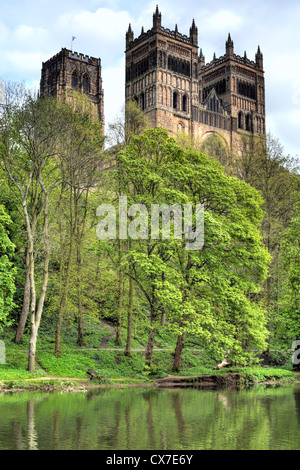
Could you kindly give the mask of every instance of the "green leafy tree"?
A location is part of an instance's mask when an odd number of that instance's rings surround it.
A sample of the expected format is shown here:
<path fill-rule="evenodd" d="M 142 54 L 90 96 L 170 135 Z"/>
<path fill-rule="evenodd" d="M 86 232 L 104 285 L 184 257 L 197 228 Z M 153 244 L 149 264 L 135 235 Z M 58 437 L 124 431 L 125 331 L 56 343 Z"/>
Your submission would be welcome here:
<path fill-rule="evenodd" d="M 2 152 L 2 159 L 7 176 L 10 181 L 14 196 L 22 209 L 23 218 L 27 237 L 27 271 L 30 288 L 30 334 L 28 364 L 29 371 L 33 373 L 35 369 L 35 359 L 37 338 L 47 290 L 51 249 L 51 241 L 49 235 L 49 210 L 51 197 L 56 186 L 61 182 L 58 162 L 59 146 L 63 139 L 65 128 L 64 116 L 57 100 L 45 99 L 38 99 L 24 89 L 22 99 L 8 101 L 2 108 L 1 124 Z M 41 270 L 41 276 L 37 280 L 39 273 L 37 269 L 36 258 L 38 252 Z"/>
<path fill-rule="evenodd" d="M 281 319 L 279 314 L 281 299 L 283 292 L 282 286 L 284 282 L 284 276 L 282 277 L 281 261 L 280 254 L 281 250 L 282 236 L 288 226 L 296 198 L 295 181 L 299 172 L 299 164 L 294 158 L 285 154 L 284 149 L 277 138 L 271 135 L 251 136 L 244 134 L 241 138 L 239 153 L 234 160 L 234 173 L 255 188 L 261 193 L 264 202 L 262 207 L 265 213 L 262 221 L 261 232 L 264 245 L 272 256 L 269 273 L 265 281 L 263 290 L 258 297 L 262 299 L 266 307 L 268 322 L 268 328 L 270 332 L 270 342 L 277 342 L 277 331 L 280 326 Z"/>
<path fill-rule="evenodd" d="M 259 285 L 266 276 L 269 259 L 267 251 L 262 248 L 259 228 L 263 213 L 261 209 L 262 200 L 257 191 L 237 179 L 226 176 L 220 164 L 198 152 L 181 149 L 163 129 L 148 130 L 141 137 L 134 137 L 128 147 L 118 154 L 118 182 L 129 203 L 137 204 L 138 218 L 130 222 L 136 228 L 139 224 L 140 232 L 136 234 L 127 256 L 128 268 L 127 275 L 132 278 L 149 303 L 150 315 L 150 329 L 146 354 L 146 365 L 150 365 L 158 322 L 165 311 L 169 328 L 178 334 L 175 370 L 179 368 L 184 336 L 187 332 L 197 334 L 220 351 L 230 348 L 232 360 L 244 361 L 248 356 L 245 350 L 248 343 L 262 347 L 267 334 L 264 324 L 263 311 L 251 301 L 251 296 L 259 290 Z M 195 209 L 197 204 L 203 204 L 205 209 L 205 242 L 203 248 L 186 253 L 188 239 L 178 240 L 175 236 L 175 225 L 168 240 L 153 236 L 151 222 L 148 216 L 154 204 L 180 205 L 189 204 Z M 144 229 L 146 236 L 141 236 Z"/>
<path fill-rule="evenodd" d="M 9 318 L 9 314 L 14 306 L 15 282 L 16 269 L 11 261 L 11 258 L 14 252 L 15 245 L 11 241 L 9 235 L 9 228 L 12 222 L 3 205 L 0 205 L 0 331 L 2 331 L 3 327 L 12 323 Z"/>
<path fill-rule="evenodd" d="M 184 338 L 186 332 L 198 333 L 207 346 L 216 352 L 226 348 L 231 350 L 230 358 L 234 361 L 244 362 L 250 356 L 246 351 L 246 345 L 253 344 L 262 348 L 267 335 L 263 310 L 250 300 L 260 290 L 267 273 L 270 259 L 267 250 L 263 248 L 259 230 L 263 214 L 261 207 L 263 201 L 258 192 L 245 183 L 224 174 L 224 168 L 213 159 L 191 150 L 182 152 L 180 162 L 172 174 L 172 184 L 187 195 L 194 208 L 200 203 L 204 205 L 204 245 L 201 250 L 186 251 L 186 240 L 180 245 L 176 245 L 177 256 L 172 258 L 172 264 L 176 266 L 182 280 L 175 283 L 180 288 L 181 304 L 177 310 L 175 326 L 180 328 L 173 369 L 178 371 Z"/>
<path fill-rule="evenodd" d="M 77 341 L 78 345 L 83 345 L 84 291 L 84 255 L 85 247 L 88 242 L 88 223 L 91 211 L 91 198 L 98 185 L 103 183 L 102 170 L 103 165 L 107 163 L 107 155 L 103 152 L 104 136 L 93 104 L 85 94 L 73 90 L 67 102 L 61 104 L 64 114 L 66 126 L 64 140 L 60 146 L 61 191 L 58 200 L 61 216 L 58 222 L 58 228 L 60 235 L 59 247 L 60 257 L 59 264 L 60 268 L 59 287 L 59 304 L 57 316 L 55 354 L 58 358 L 61 353 L 61 333 L 62 323 L 66 313 L 72 275 L 77 279 L 75 288 L 77 297 L 76 315 L 78 323 L 78 337 Z"/>
<path fill-rule="evenodd" d="M 284 237 L 281 247 L 281 259 L 283 286 L 283 294 L 281 300 L 281 304 L 280 308 L 282 323 L 279 330 L 279 335 L 286 341 L 289 348 L 291 347 L 291 342 L 300 339 L 300 253 L 300 199 L 298 195 L 298 201 L 295 203 L 293 215 L 289 224 L 289 227 Z M 298 185 L 299 188 L 299 180 Z"/>

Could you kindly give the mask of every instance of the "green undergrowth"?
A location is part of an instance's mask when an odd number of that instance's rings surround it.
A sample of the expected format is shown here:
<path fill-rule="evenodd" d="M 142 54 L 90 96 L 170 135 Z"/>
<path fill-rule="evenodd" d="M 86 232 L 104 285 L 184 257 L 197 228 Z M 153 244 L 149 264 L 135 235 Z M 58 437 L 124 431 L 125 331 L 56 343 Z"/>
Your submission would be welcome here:
<path fill-rule="evenodd" d="M 162 377 L 172 373 L 172 367 L 174 356 L 172 351 L 154 351 L 152 364 L 150 368 L 145 368 L 145 358 L 143 352 L 132 352 L 131 357 L 126 357 L 123 351 L 95 350 L 79 349 L 75 351 L 63 353 L 60 358 L 56 358 L 52 351 L 38 351 L 36 357 L 38 363 L 46 372 L 49 376 L 82 379 L 90 378 L 87 373 L 88 369 L 94 369 L 99 376 L 112 379 L 123 378 L 133 378 L 142 379 Z M 5 365 L 0 366 L 0 380 L 19 379 L 33 377 L 27 370 L 27 355 L 20 350 L 12 348 L 8 353 L 10 363 Z M 186 375 L 198 375 L 202 373 L 206 373 L 212 369 L 215 363 L 210 357 L 202 352 L 191 352 L 187 350 L 183 354 L 181 374 Z M 37 365 L 35 376 L 38 377 L 45 376 L 45 374 Z"/>
<path fill-rule="evenodd" d="M 245 382 L 249 384 L 254 383 L 260 383 L 268 381 L 277 381 L 284 382 L 297 380 L 293 372 L 285 369 L 278 368 L 256 367 L 249 367 L 241 368 L 235 367 L 237 368 L 226 368 L 219 372 L 220 374 L 229 373 L 234 373 L 238 374 L 243 378 Z"/>
<path fill-rule="evenodd" d="M 159 330 L 156 339 L 155 348 L 166 348 L 161 351 L 154 351 L 151 367 L 145 368 L 145 359 L 143 351 L 132 352 L 131 358 L 124 356 L 125 336 L 126 328 L 123 329 L 122 344 L 118 350 L 98 349 L 104 338 L 109 338 L 106 348 L 116 348 L 116 344 L 108 325 L 100 323 L 92 319 L 85 323 L 84 347 L 80 347 L 76 344 L 77 332 L 73 324 L 64 330 L 68 333 L 62 336 L 62 353 L 60 359 L 54 356 L 55 341 L 53 332 L 49 326 L 41 327 L 38 342 L 36 358 L 38 363 L 45 371 L 36 366 L 35 374 L 30 374 L 27 369 L 28 365 L 27 351 L 29 342 L 29 337 L 28 333 L 24 335 L 22 342 L 18 345 L 12 342 L 14 331 L 7 330 L 2 334 L 0 339 L 4 340 L 6 348 L 6 364 L 0 364 L 0 381 L 19 381 L 47 376 L 55 378 L 80 379 L 89 379 L 88 369 L 92 369 L 108 383 L 109 380 L 113 381 L 126 382 L 143 380 L 147 381 L 169 375 L 196 376 L 206 374 L 215 375 L 233 373 L 239 374 L 247 384 L 275 380 L 279 381 L 290 380 L 295 376 L 290 366 L 266 367 L 254 367 L 226 368 L 215 372 L 214 367 L 222 358 L 213 357 L 202 349 L 195 338 L 188 338 L 183 354 L 180 371 L 176 374 L 171 370 L 174 358 L 174 348 L 176 338 L 165 330 Z M 147 330 L 132 339 L 132 349 L 145 349 L 147 337 Z"/>
<path fill-rule="evenodd" d="M 57 379 L 33 380 L 27 380 L 23 378 L 16 380 L 0 380 L 0 388 L 7 390 L 23 390 L 25 389 L 30 391 L 39 390 L 54 390 L 66 388 L 70 389 L 71 388 L 78 388 L 78 382 L 74 381 Z"/>
<path fill-rule="evenodd" d="M 61 358 L 55 358 L 53 354 L 47 353 L 42 353 L 38 355 L 39 364 L 52 376 L 79 378 L 88 378 L 87 370 L 90 368 L 95 370 L 99 376 L 107 379 L 128 378 L 142 378 L 146 379 L 159 378 L 169 375 L 197 376 L 205 374 L 216 375 L 225 375 L 229 373 L 239 374 L 243 378 L 246 383 L 253 383 L 276 380 L 292 380 L 294 376 L 293 372 L 279 368 L 245 367 L 225 368 L 219 371 L 213 370 L 214 361 L 203 353 L 186 351 L 183 356 L 181 371 L 176 374 L 172 373 L 173 353 L 168 351 L 157 351 L 153 353 L 153 358 L 152 365 L 145 370 L 144 361 L 144 355 L 140 352 L 132 353 L 132 357 L 126 357 L 122 351 L 107 351 L 103 350 L 95 351 L 85 351 L 64 354 Z"/>

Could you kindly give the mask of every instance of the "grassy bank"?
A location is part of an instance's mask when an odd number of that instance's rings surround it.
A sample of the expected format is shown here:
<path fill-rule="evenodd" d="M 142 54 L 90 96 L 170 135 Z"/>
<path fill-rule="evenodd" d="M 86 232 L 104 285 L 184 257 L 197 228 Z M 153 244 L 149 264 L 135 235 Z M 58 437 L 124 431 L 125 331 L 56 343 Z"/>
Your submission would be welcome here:
<path fill-rule="evenodd" d="M 162 331 L 157 336 L 156 348 L 165 348 L 153 353 L 153 365 L 145 370 L 143 350 L 132 352 L 132 357 L 125 357 L 122 347 L 113 350 L 109 348 L 117 348 L 112 334 L 107 325 L 91 323 L 86 326 L 85 334 L 85 346 L 80 348 L 76 344 L 76 332 L 69 328 L 68 335 L 63 340 L 63 351 L 60 358 L 56 358 L 53 353 L 54 349 L 53 334 L 49 334 L 49 328 L 40 334 L 36 356 L 37 362 L 35 374 L 30 374 L 27 370 L 27 361 L 28 335 L 25 335 L 21 345 L 17 345 L 12 341 L 14 332 L 6 331 L 3 338 L 6 346 L 6 364 L 0 364 L 0 389 L 21 389 L 28 388 L 33 389 L 42 388 L 47 389 L 60 388 L 71 389 L 92 386 L 150 385 L 157 379 L 170 375 L 192 377 L 198 377 L 204 375 L 216 375 L 237 374 L 243 383 L 250 384 L 275 381 L 279 382 L 295 380 L 295 375 L 291 369 L 290 364 L 282 367 L 263 367 L 259 366 L 239 368 L 225 368 L 219 371 L 213 370 L 218 360 L 204 351 L 200 344 L 189 342 L 184 350 L 180 373 L 175 375 L 172 371 L 172 367 L 174 355 L 174 338 Z M 134 338 L 133 349 L 141 349 L 145 348 L 146 335 Z M 100 379 L 91 381 L 87 369 L 93 369 Z M 106 349 L 99 349 L 104 339 L 107 339 Z"/>
<path fill-rule="evenodd" d="M 112 386 L 129 384 L 146 385 L 158 379 L 171 375 L 177 375 L 189 377 L 205 375 L 215 375 L 238 374 L 242 383 L 249 384 L 261 383 L 268 381 L 286 382 L 295 380 L 295 373 L 284 369 L 263 367 L 225 368 L 219 371 L 214 370 L 209 365 L 209 358 L 205 357 L 204 353 L 197 351 L 185 351 L 183 358 L 182 368 L 179 374 L 174 374 L 171 369 L 174 354 L 170 351 L 155 351 L 153 357 L 153 366 L 144 371 L 144 356 L 142 352 L 134 352 L 131 358 L 124 356 L 123 351 L 95 350 L 82 350 L 63 354 L 60 358 L 56 358 L 51 352 L 39 352 L 37 356 L 39 366 L 34 374 L 29 374 L 24 364 L 20 365 L 20 358 L 24 362 L 24 358 L 18 354 L 13 355 L 17 361 L 15 364 L 0 365 L 0 388 L 13 389 L 28 388 L 32 389 L 43 388 L 49 389 L 54 388 L 76 388 L 89 385 L 97 385 Z M 98 375 L 99 379 L 91 381 L 87 372 L 89 368 L 93 369 Z M 208 363 L 204 367 L 203 362 Z"/>

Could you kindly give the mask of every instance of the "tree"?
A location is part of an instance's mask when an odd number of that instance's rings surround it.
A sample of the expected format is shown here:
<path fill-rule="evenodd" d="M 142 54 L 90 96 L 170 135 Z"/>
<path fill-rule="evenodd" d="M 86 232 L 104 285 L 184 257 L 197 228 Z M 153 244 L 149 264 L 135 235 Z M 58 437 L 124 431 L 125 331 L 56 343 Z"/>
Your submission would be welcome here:
<path fill-rule="evenodd" d="M 278 335 L 288 342 L 290 347 L 292 341 L 300 339 L 300 329 L 299 325 L 300 313 L 300 244 L 299 240 L 300 228 L 300 198 L 298 194 L 298 199 L 295 204 L 293 214 L 289 223 L 289 227 L 284 235 L 281 247 L 280 257 L 282 274 L 281 273 L 282 285 L 282 292 L 280 309 L 281 317 L 281 326 L 279 330 Z M 299 178 L 296 186 L 299 188 Z"/>
<path fill-rule="evenodd" d="M 26 91 L 23 91 L 22 99 L 17 102 L 8 102 L 3 108 L 1 123 L 2 129 L 2 160 L 16 197 L 21 205 L 26 229 L 28 262 L 27 266 L 30 285 L 30 337 L 28 361 L 28 369 L 32 374 L 35 369 L 36 344 L 48 283 L 48 272 L 51 249 L 51 242 L 49 236 L 49 203 L 53 190 L 60 182 L 60 173 L 57 160 L 59 145 L 62 141 L 65 129 L 65 120 L 57 101 L 49 99 L 38 99 Z M 36 257 L 37 251 L 42 267 L 41 285 L 38 302 L 37 300 L 36 277 Z"/>
<path fill-rule="evenodd" d="M 62 323 L 65 313 L 69 290 L 72 266 L 76 265 L 77 314 L 78 326 L 78 344 L 83 345 L 83 289 L 82 285 L 83 269 L 83 250 L 85 241 L 91 194 L 100 183 L 103 166 L 107 161 L 107 155 L 103 152 L 104 136 L 93 103 L 82 93 L 73 91 L 67 103 L 63 104 L 66 126 L 64 142 L 61 148 L 60 168 L 62 177 L 62 191 L 60 203 L 63 212 L 66 206 L 68 213 L 64 212 L 64 216 L 67 223 L 63 230 L 67 232 L 67 237 L 61 238 L 61 244 L 66 244 L 67 258 L 62 245 L 60 250 L 61 256 L 60 263 L 59 302 L 56 331 L 55 355 L 59 357 L 61 353 L 61 331 Z"/>
<path fill-rule="evenodd" d="M 15 282 L 16 269 L 11 261 L 11 256 L 13 255 L 15 246 L 11 241 L 9 237 L 9 228 L 11 224 L 11 220 L 5 210 L 4 206 L 0 204 L 0 331 L 2 331 L 3 327 L 10 324 L 9 315 L 10 312 L 14 306 Z"/>
<path fill-rule="evenodd" d="M 113 147 L 116 151 L 120 150 L 128 145 L 132 137 L 135 136 L 140 135 L 143 131 L 149 127 L 149 121 L 147 117 L 135 101 L 126 101 L 124 109 L 122 111 L 121 116 L 116 117 L 114 122 L 109 125 L 109 129 L 108 140 Z"/>
<path fill-rule="evenodd" d="M 129 215 L 140 215 L 128 225 L 133 231 L 132 247 L 127 256 L 128 267 L 126 274 L 134 280 L 137 287 L 148 301 L 150 313 L 150 328 L 146 353 L 146 367 L 151 364 L 157 321 L 165 311 L 168 327 L 178 334 L 175 370 L 179 368 L 185 333 L 193 332 L 214 345 L 214 349 L 219 351 L 230 348 L 232 360 L 246 360 L 248 354 L 245 350 L 247 341 L 262 347 L 267 334 L 264 324 L 264 312 L 249 299 L 258 289 L 267 272 L 269 257 L 267 251 L 262 248 L 258 229 L 262 218 L 261 199 L 257 191 L 237 179 L 225 175 L 220 164 L 196 151 L 181 149 L 163 129 L 148 130 L 139 137 L 134 137 L 126 149 L 118 153 L 118 183 L 135 209 Z M 175 206 L 183 212 L 184 204 L 191 206 L 195 212 L 197 204 L 203 204 L 205 209 L 205 241 L 203 249 L 187 251 L 187 233 L 182 237 L 175 235 Z M 173 206 L 172 230 L 166 239 L 154 236 L 152 222 L 154 204 Z"/>
<path fill-rule="evenodd" d="M 240 134 L 239 145 L 235 154 L 227 162 L 220 161 L 225 167 L 226 173 L 235 176 L 249 184 L 260 192 L 264 201 L 262 207 L 265 213 L 261 226 L 261 232 L 264 245 L 268 250 L 272 257 L 268 276 L 265 281 L 264 288 L 255 298 L 263 301 L 266 308 L 268 320 L 268 327 L 271 333 L 269 341 L 276 340 L 278 328 L 282 320 L 279 313 L 281 298 L 283 291 L 282 287 L 285 281 L 281 267 L 280 247 L 282 242 L 282 235 L 285 231 L 290 217 L 296 194 L 294 180 L 299 170 L 299 165 L 295 159 L 285 153 L 280 141 L 270 134 L 264 135 L 249 134 L 245 132 Z M 219 159 L 217 155 L 219 148 L 218 143 L 210 140 L 211 148 L 202 150 L 213 157 Z"/>
<path fill-rule="evenodd" d="M 249 356 L 245 346 L 250 343 L 262 346 L 267 334 L 264 324 L 263 310 L 249 300 L 259 290 L 267 274 L 268 264 L 270 260 L 267 250 L 263 249 L 259 229 L 263 214 L 261 208 L 262 200 L 257 191 L 245 183 L 224 174 L 224 169 L 213 159 L 191 150 L 182 153 L 181 164 L 184 171 L 173 173 L 172 183 L 178 190 L 185 191 L 193 208 L 198 203 L 204 204 L 204 244 L 201 250 L 186 251 L 185 246 L 186 241 L 176 247 L 177 256 L 172 259 L 172 264 L 176 266 L 181 279 L 176 284 L 180 287 L 181 299 L 174 323 L 179 333 L 173 369 L 178 371 L 185 333 L 192 332 L 201 336 L 207 347 L 215 352 L 222 349 L 231 349 L 230 360 L 245 361 Z M 251 319 L 255 318 L 256 325 Z"/>
<path fill-rule="evenodd" d="M 264 289 L 260 295 L 266 306 L 268 318 L 268 327 L 271 333 L 270 340 L 275 339 L 277 328 L 281 320 L 279 313 L 282 281 L 280 263 L 280 248 L 282 240 L 282 235 L 286 228 L 291 216 L 296 194 L 294 181 L 298 171 L 298 163 L 290 156 L 285 154 L 284 150 L 278 139 L 270 134 L 259 136 L 244 134 L 241 139 L 241 144 L 239 154 L 234 160 L 234 173 L 240 178 L 250 184 L 260 192 L 263 198 L 264 202 L 262 207 L 265 213 L 262 223 L 261 230 L 264 245 L 268 250 L 272 257 L 269 274 L 265 282 Z"/>
<path fill-rule="evenodd" d="M 217 161 L 225 168 L 226 172 L 230 174 L 232 169 L 232 160 L 233 156 L 224 137 L 217 132 L 211 132 L 205 139 L 201 138 L 184 133 L 178 133 L 176 136 L 176 141 L 179 146 L 185 150 L 195 150 L 215 159 Z"/>
<path fill-rule="evenodd" d="M 147 128 L 149 127 L 149 123 L 148 119 L 135 101 L 126 101 L 122 116 L 115 119 L 115 122 L 109 125 L 109 135 L 108 140 L 113 146 L 111 152 L 116 153 L 126 147 L 134 136 L 139 135 Z M 121 340 L 122 318 L 124 298 L 124 277 L 122 267 L 121 267 L 123 256 L 127 249 L 127 243 L 119 239 L 117 240 L 118 257 L 118 288 L 119 292 L 118 303 L 118 310 L 116 330 L 116 343 L 121 345 Z M 128 318 L 128 326 L 130 331 L 131 320 L 132 322 L 133 288 L 133 282 L 131 277 L 129 280 L 129 295 Z M 130 355 L 130 341 L 127 335 L 126 355 Z M 118 197 L 122 195 L 122 191 L 120 187 L 117 190 Z M 119 163 L 118 156 L 116 161 L 117 167 Z"/>

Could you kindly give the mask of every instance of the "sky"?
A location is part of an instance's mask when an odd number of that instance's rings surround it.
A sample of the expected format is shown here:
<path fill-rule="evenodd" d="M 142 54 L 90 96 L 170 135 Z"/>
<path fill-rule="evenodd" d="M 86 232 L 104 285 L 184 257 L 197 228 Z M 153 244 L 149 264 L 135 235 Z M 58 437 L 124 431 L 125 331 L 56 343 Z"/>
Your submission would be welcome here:
<path fill-rule="evenodd" d="M 249 59 L 253 60 L 259 44 L 263 54 L 264 60 L 266 95 L 266 130 L 276 137 L 283 146 L 286 154 L 300 155 L 300 0 L 216 0 L 212 1 L 196 0 L 157 0 L 153 1 L 135 0 L 128 2 L 124 0 L 0 0 L 0 79 L 6 81 L 23 82 L 30 87 L 39 88 L 42 64 L 64 47 L 93 57 L 101 58 L 104 95 L 104 105 L 106 132 L 110 123 L 121 114 L 124 103 L 125 63 L 125 35 L 130 22 L 136 38 L 140 34 L 142 25 L 146 31 L 152 27 L 152 16 L 157 4 L 162 15 L 162 26 L 174 30 L 177 23 L 180 34 L 189 35 L 189 29 L 194 18 L 198 31 L 198 44 L 202 49 L 207 63 L 211 61 L 215 52 L 217 57 L 225 54 L 225 43 L 230 31 L 236 54 L 243 56 L 245 50 Z M 72 45 L 72 37 L 76 38 Z"/>

